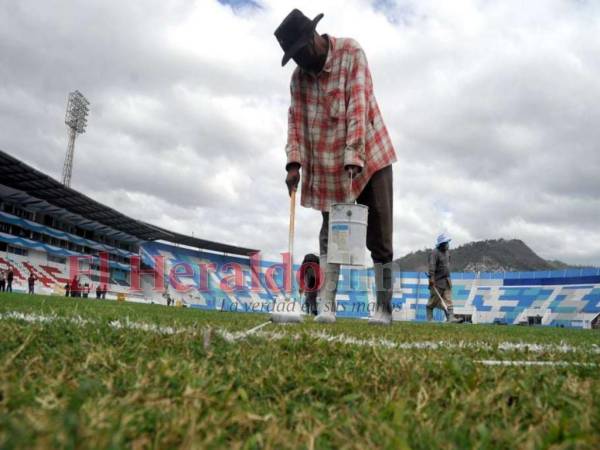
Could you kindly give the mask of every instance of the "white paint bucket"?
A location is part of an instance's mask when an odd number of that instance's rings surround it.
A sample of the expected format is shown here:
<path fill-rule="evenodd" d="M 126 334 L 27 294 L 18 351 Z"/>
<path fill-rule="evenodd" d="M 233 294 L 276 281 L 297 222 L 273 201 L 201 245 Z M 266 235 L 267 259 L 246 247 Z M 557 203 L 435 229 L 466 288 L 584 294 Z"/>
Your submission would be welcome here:
<path fill-rule="evenodd" d="M 340 203 L 331 205 L 329 216 L 329 231 L 327 262 L 352 266 L 365 266 L 365 252 L 368 210 L 368 206 L 352 203 Z"/>

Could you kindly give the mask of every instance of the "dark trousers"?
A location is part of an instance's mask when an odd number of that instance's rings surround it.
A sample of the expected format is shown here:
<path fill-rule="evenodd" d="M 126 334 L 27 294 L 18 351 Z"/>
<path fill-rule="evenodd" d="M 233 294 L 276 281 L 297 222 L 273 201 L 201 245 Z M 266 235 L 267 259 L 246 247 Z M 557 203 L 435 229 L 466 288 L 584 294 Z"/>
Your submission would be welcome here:
<path fill-rule="evenodd" d="M 1 280 L 3 281 L 0 281 L 0 292 L 4 292 L 5 290 L 5 284 L 6 284 L 5 280 Z"/>
<path fill-rule="evenodd" d="M 308 314 L 317 315 L 317 291 L 315 290 L 310 292 L 305 293 L 305 301 L 306 313 Z"/>
<path fill-rule="evenodd" d="M 12 280 L 9 280 L 7 281 L 6 292 L 13 292 L 12 287 Z"/>
<path fill-rule="evenodd" d="M 391 165 L 373 174 L 371 178 L 357 199 L 357 203 L 368 206 L 367 241 L 366 245 L 370 252 L 374 263 L 386 264 L 392 262 L 393 258 L 393 173 Z M 322 212 L 323 220 L 319 238 L 320 252 L 321 256 L 327 254 L 328 244 L 329 212 Z"/>

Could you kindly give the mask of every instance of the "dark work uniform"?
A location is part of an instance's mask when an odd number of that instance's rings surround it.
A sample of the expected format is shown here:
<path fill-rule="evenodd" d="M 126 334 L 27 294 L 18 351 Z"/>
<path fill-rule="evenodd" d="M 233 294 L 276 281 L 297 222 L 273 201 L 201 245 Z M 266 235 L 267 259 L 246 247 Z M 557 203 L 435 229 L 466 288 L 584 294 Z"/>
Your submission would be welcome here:
<path fill-rule="evenodd" d="M 30 275 L 28 279 L 29 294 L 32 295 L 34 294 L 35 278 L 33 275 Z"/>
<path fill-rule="evenodd" d="M 13 280 L 14 276 L 14 272 L 11 270 L 9 270 L 7 276 L 7 282 L 6 291 L 9 292 L 13 292 L 12 287 Z"/>

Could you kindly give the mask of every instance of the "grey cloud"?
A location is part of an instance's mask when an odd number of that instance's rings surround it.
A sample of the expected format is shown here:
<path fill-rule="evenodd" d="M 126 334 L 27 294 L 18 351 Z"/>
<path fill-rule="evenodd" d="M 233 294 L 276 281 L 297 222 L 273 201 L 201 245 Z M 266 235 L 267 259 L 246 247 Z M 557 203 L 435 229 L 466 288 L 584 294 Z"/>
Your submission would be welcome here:
<path fill-rule="evenodd" d="M 63 121 L 67 92 L 79 88 L 92 102 L 88 132 L 78 138 L 73 186 L 137 218 L 209 239 L 260 248 L 273 257 L 287 249 L 288 196 L 283 183 L 288 84 L 293 64 L 279 68 L 280 51 L 271 33 L 294 2 L 262 1 L 259 8 L 231 8 L 215 2 L 161 1 L 142 2 L 90 1 L 80 5 L 66 0 L 59 2 L 3 2 L 0 11 L 0 148 L 59 178 L 67 140 Z M 599 174 L 600 65 L 599 52 L 600 8 L 595 2 L 535 1 L 479 2 L 474 0 L 452 5 L 435 1 L 353 1 L 334 0 L 325 4 L 307 4 L 305 13 L 326 12 L 319 30 L 357 38 L 365 47 L 373 73 L 375 91 L 400 157 L 395 167 L 395 254 L 431 246 L 432 238 L 444 228 L 455 236 L 455 243 L 495 237 L 521 238 L 544 256 L 581 264 L 600 262 L 597 229 L 600 192 Z M 317 250 L 320 213 L 298 207 L 296 255 Z M 172 34 L 188 26 L 176 41 Z M 362 27 L 354 26 L 360 16 Z"/>

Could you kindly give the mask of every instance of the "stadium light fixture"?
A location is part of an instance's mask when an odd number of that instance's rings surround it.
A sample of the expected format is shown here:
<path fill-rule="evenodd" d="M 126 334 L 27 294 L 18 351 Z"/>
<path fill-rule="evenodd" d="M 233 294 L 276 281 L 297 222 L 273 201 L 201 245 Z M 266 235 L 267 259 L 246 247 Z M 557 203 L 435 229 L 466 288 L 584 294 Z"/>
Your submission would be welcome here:
<path fill-rule="evenodd" d="M 87 125 L 87 116 L 89 112 L 89 102 L 81 92 L 76 90 L 69 94 L 65 118 L 65 124 L 67 125 L 69 135 L 67 151 L 63 167 L 62 182 L 65 186 L 70 187 L 73 165 L 75 139 L 77 135 L 84 133 Z"/>

